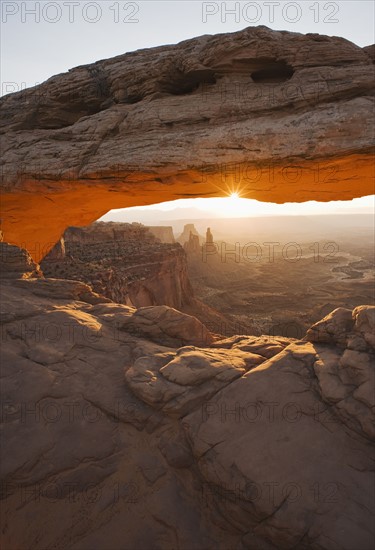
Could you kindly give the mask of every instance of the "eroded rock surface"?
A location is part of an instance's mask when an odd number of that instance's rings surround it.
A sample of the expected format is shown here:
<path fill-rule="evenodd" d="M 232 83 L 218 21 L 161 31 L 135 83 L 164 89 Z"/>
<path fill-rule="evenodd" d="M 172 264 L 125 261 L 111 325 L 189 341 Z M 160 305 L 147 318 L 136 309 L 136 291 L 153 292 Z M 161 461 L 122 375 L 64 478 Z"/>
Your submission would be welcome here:
<path fill-rule="evenodd" d="M 178 311 L 167 306 L 152 306 L 136 309 L 132 316 L 125 318 L 120 323 L 120 327 L 132 333 L 166 345 L 173 345 L 177 346 L 189 344 L 202 345 L 209 345 L 213 340 L 213 338 L 205 326 L 196 318 Z"/>
<path fill-rule="evenodd" d="M 39 266 L 31 257 L 27 250 L 18 247 L 2 241 L 0 243 L 0 278 L 5 278 L 16 279 L 20 277 L 24 278 L 41 276 L 42 274 Z"/>
<path fill-rule="evenodd" d="M 313 342 L 331 343 L 341 347 L 364 352 L 373 350 L 375 346 L 375 306 L 358 306 L 352 311 L 345 308 L 338 308 L 325 317 L 320 321 L 312 326 L 307 332 L 306 336 L 306 340 Z"/>
<path fill-rule="evenodd" d="M 251 368 L 261 363 L 265 360 L 263 356 L 234 350 L 203 350 L 192 347 L 182 347 L 174 354 L 169 353 L 140 357 L 126 373 L 126 380 L 134 393 L 145 402 L 173 415 L 184 416 L 192 409 L 205 402 L 222 388 L 237 378 L 241 376 Z"/>
<path fill-rule="evenodd" d="M 184 417 L 184 425 L 201 472 L 207 483 L 207 499 L 216 504 L 222 514 L 246 533 L 242 541 L 245 548 L 338 548 L 351 550 L 357 547 L 371 548 L 373 536 L 370 520 L 373 508 L 373 448 L 374 364 L 374 350 L 362 353 L 330 345 L 299 341 L 292 343 L 282 351 L 227 386 L 198 410 Z M 264 539 L 272 545 L 263 546 Z"/>
<path fill-rule="evenodd" d="M 6 278 L 1 287 L 2 323 L 2 500 L 2 540 L 4 547 L 40 550 L 47 548 L 132 550 L 138 548 L 197 550 L 257 550 L 261 549 L 372 550 L 373 470 L 372 428 L 374 349 L 370 334 L 374 319 L 374 307 L 362 306 L 351 312 L 336 310 L 321 323 L 322 334 L 329 334 L 329 341 L 316 341 L 316 325 L 303 342 L 279 337 L 236 336 L 222 341 L 193 342 L 199 322 L 167 307 L 136 310 L 101 297 L 81 282 L 38 278 Z M 181 348 L 179 336 L 188 341 Z M 134 331 L 137 321 L 143 330 Z"/>

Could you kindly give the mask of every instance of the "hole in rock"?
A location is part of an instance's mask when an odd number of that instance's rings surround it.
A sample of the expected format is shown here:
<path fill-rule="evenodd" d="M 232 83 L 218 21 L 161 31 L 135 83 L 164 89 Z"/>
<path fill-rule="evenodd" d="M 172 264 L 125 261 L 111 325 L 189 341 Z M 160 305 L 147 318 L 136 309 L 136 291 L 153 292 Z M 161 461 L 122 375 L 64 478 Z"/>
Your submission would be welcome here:
<path fill-rule="evenodd" d="M 50 129 L 61 129 L 71 126 L 84 117 L 96 114 L 108 108 L 113 103 L 109 100 L 105 101 L 102 97 L 94 97 L 89 101 L 84 102 L 80 96 L 71 94 L 68 98 L 61 97 L 61 104 L 59 104 L 53 109 L 49 108 L 48 103 L 39 105 L 22 121 L 17 126 L 17 130 Z"/>
<path fill-rule="evenodd" d="M 293 76 L 294 72 L 293 68 L 288 64 L 284 61 L 266 61 L 263 66 L 256 70 L 251 73 L 251 77 L 255 83 L 280 83 L 284 82 L 288 80 Z"/>
<path fill-rule="evenodd" d="M 201 84 L 216 84 L 216 79 L 214 73 L 211 69 L 200 69 L 187 73 L 177 72 L 172 75 L 169 75 L 167 79 L 161 83 L 161 91 L 174 95 L 182 95 L 191 93 L 198 89 Z"/>

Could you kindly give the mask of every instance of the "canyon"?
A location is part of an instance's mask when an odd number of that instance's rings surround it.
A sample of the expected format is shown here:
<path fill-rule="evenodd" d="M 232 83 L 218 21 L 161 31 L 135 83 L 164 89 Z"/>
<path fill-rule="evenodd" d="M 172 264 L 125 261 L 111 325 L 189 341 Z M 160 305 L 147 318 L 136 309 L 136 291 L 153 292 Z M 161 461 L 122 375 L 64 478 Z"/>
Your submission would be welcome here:
<path fill-rule="evenodd" d="M 187 248 L 188 272 L 196 297 L 222 314 L 232 324 L 227 336 L 234 334 L 270 335 L 302 338 L 308 328 L 337 307 L 353 309 L 363 303 L 375 305 L 374 217 L 370 215 L 355 216 L 347 215 L 255 218 L 227 220 L 200 220 L 196 222 L 201 231 L 208 225 L 212 227 L 213 243 L 202 247 L 190 242 Z"/>
<path fill-rule="evenodd" d="M 247 229 L 255 241 L 231 241 L 235 236 L 236 225 L 224 220 L 212 223 L 219 228 L 223 236 L 228 231 L 228 240 L 216 239 L 216 231 L 206 227 L 206 236 L 199 235 L 194 223 L 185 224 L 182 233 L 174 238 L 172 227 L 150 228 L 138 223 L 98 222 L 82 228 L 68 228 L 61 239 L 39 264 L 45 276 L 81 281 L 91 286 L 94 291 L 116 302 L 134 307 L 166 305 L 196 317 L 214 333 L 229 336 L 241 334 L 280 336 L 302 338 L 309 327 L 337 307 L 352 309 L 364 303 L 374 304 L 375 265 L 373 260 L 374 238 L 373 224 L 362 216 L 363 227 L 357 227 L 357 217 L 346 216 L 346 228 L 334 217 L 320 217 L 321 233 L 312 227 L 308 229 L 308 220 L 304 220 L 305 234 L 298 244 L 294 240 L 300 221 L 269 219 L 269 234 L 260 235 L 259 229 L 266 221 L 260 217 L 256 223 L 242 219 L 243 232 Z M 320 235 L 326 233 L 328 227 L 332 240 L 322 239 Z M 274 235 L 283 236 L 284 245 L 276 242 Z M 169 243 L 162 243 L 155 235 L 163 236 Z M 263 243 L 273 243 L 272 249 Z"/>
<path fill-rule="evenodd" d="M 172 227 L 147 227 L 137 223 L 111 223 L 97 222 L 86 227 L 68 227 L 63 236 L 43 259 L 40 265 L 45 277 L 80 281 L 87 284 L 96 292 L 118 303 L 135 307 L 142 307 L 154 305 L 166 305 L 196 317 L 204 323 L 210 326 L 213 332 L 219 332 L 225 329 L 225 334 L 233 334 L 235 325 L 229 318 L 196 297 L 189 278 L 187 256 L 183 246 L 174 242 Z M 178 238 L 184 242 L 184 233 Z"/>
<path fill-rule="evenodd" d="M 59 242 L 41 262 L 41 268 L 46 276 L 58 278 L 75 279 L 89 284 L 97 292 L 117 302 L 134 307 L 153 305 L 165 305 L 180 309 L 191 302 L 193 292 L 188 278 L 186 258 L 181 245 L 172 243 L 161 243 L 157 235 L 174 240 L 172 229 L 156 231 L 136 223 L 128 224 L 98 222 L 83 228 L 68 227 Z"/>

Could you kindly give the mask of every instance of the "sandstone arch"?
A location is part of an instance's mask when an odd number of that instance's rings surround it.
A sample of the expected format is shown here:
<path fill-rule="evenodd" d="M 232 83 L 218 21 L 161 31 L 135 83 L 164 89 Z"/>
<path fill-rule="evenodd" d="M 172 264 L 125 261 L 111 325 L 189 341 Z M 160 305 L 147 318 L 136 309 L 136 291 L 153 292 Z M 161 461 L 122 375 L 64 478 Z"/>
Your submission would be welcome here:
<path fill-rule="evenodd" d="M 232 34 L 199 37 L 176 45 L 145 49 L 77 68 L 52 78 L 37 87 L 4 97 L 1 101 L 2 167 L 2 224 L 5 240 L 27 248 L 36 260 L 40 259 L 58 239 L 67 225 L 87 225 L 112 208 L 149 204 L 178 198 L 221 196 L 233 187 L 241 187 L 243 196 L 274 202 L 349 199 L 374 193 L 372 114 L 373 67 L 369 49 L 363 49 L 342 38 L 274 31 L 264 27 L 251 27 Z"/>

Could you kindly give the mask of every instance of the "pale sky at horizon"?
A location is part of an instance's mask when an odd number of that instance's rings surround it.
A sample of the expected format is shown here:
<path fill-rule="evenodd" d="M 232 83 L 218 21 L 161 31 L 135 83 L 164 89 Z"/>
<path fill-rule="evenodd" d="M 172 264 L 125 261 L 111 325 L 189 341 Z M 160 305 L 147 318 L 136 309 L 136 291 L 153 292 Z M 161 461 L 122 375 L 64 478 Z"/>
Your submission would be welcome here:
<path fill-rule="evenodd" d="M 362 47 L 374 43 L 374 23 L 375 13 L 373 0 L 337 0 L 333 2 L 304 0 L 297 2 L 286 0 L 245 2 L 203 2 L 199 0 L 158 0 L 130 2 L 119 0 L 65 0 L 60 2 L 45 0 L 1 0 L 1 95 L 39 84 L 52 76 L 78 66 L 143 48 L 176 43 L 195 36 L 238 31 L 248 26 L 265 25 L 276 30 L 285 30 L 303 33 L 317 33 L 344 37 Z M 236 13 L 228 13 L 234 9 Z"/>
<path fill-rule="evenodd" d="M 198 218 L 202 214 L 201 218 L 217 217 L 222 218 L 272 216 L 316 215 L 327 214 L 339 214 L 372 213 L 375 207 L 375 194 L 347 201 L 334 201 L 325 203 L 314 201 L 310 201 L 302 203 L 290 203 L 280 204 L 261 202 L 251 199 L 207 198 L 183 199 L 145 206 L 113 210 L 101 217 L 99 221 L 118 221 L 119 214 L 123 213 L 124 221 L 141 221 L 144 214 L 155 212 L 155 218 L 163 219 L 163 214 L 172 211 L 179 217 L 179 211 L 183 210 L 184 219 L 189 211 L 191 219 Z"/>
<path fill-rule="evenodd" d="M 1 0 L 1 82 L 0 95 L 20 90 L 42 82 L 54 75 L 78 66 L 143 48 L 176 43 L 195 36 L 238 31 L 249 26 L 265 25 L 273 29 L 305 33 L 317 33 L 344 37 L 362 47 L 374 43 L 374 33 L 375 3 L 371 0 L 301 1 L 292 3 L 288 0 L 244 2 L 203 2 L 199 0 L 140 1 L 134 2 L 110 0 L 65 0 L 58 2 L 46 0 Z M 353 207 L 365 209 L 374 208 L 374 197 L 363 197 L 360 203 L 352 203 Z M 312 210 L 311 202 L 304 205 L 293 205 L 294 213 Z M 248 204 L 250 210 L 260 212 L 264 207 L 251 200 Z M 246 209 L 245 202 L 239 201 L 236 206 L 238 211 Z M 322 203 L 323 212 L 328 207 Z M 277 209 L 280 205 L 268 205 Z M 174 207 L 183 205 L 175 202 Z"/>

